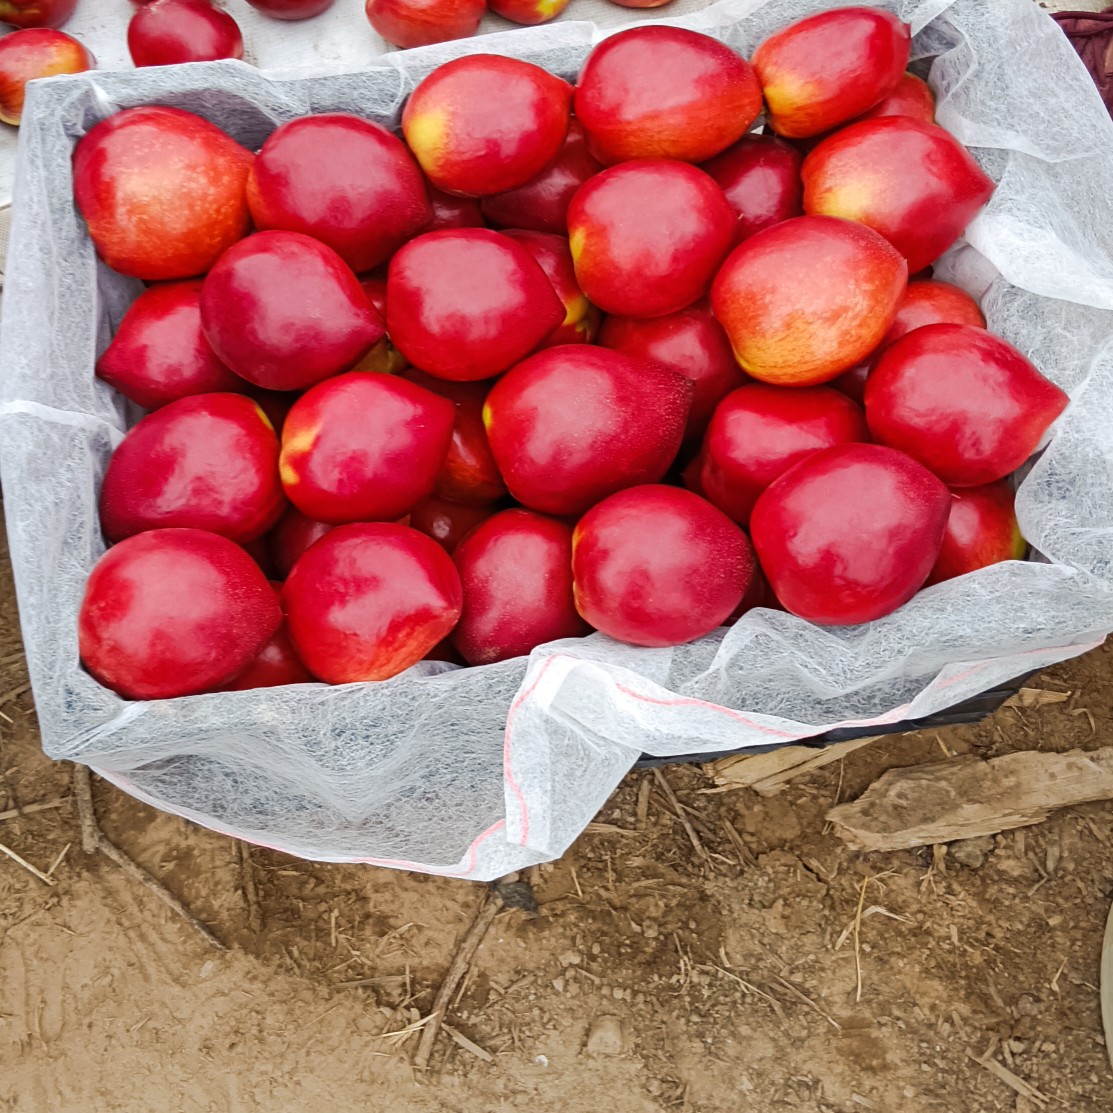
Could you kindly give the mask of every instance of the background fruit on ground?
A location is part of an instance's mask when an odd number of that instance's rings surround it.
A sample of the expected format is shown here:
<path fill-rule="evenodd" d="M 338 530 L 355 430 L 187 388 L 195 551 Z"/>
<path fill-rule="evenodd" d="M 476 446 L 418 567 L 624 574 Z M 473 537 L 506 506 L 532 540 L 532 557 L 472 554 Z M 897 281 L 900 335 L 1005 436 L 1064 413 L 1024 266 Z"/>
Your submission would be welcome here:
<path fill-rule="evenodd" d="M 599 345 L 672 368 L 693 382 L 694 392 L 684 439 L 691 441 L 701 437 L 715 408 L 727 394 L 747 381 L 747 377 L 737 364 L 725 333 L 711 312 L 707 299 L 700 300 L 674 314 L 647 319 L 612 315 L 605 319 L 599 333 Z"/>
<path fill-rule="evenodd" d="M 283 431 L 280 464 L 281 481 L 291 502 L 309 518 L 334 524 L 362 521 L 392 521 L 404 515 L 433 490 L 452 436 L 456 408 L 450 401 L 400 377 L 354 372 L 328 379 L 305 393 L 291 409 Z"/>
<path fill-rule="evenodd" d="M 537 66 L 506 56 L 475 54 L 444 63 L 418 84 L 408 99 L 402 113 L 402 129 L 407 142 L 432 184 L 446 191 L 471 196 L 493 195 L 521 186 L 541 171 L 559 150 L 567 132 L 572 89 L 567 82 Z"/>
<path fill-rule="evenodd" d="M 750 584 L 754 569 L 753 555 L 743 532 L 721 512 L 690 491 L 654 484 L 625 489 L 601 501 L 582 517 L 574 530 L 572 565 L 577 610 L 593 627 L 619 640 L 642 646 L 672 646 L 695 640 L 721 625 L 740 603 Z"/>
<path fill-rule="evenodd" d="M 878 445 L 851 444 L 832 447 L 810 455 L 773 482 L 758 499 L 751 516 L 750 533 L 765 575 L 778 600 L 794 615 L 822 625 L 853 625 L 883 617 L 908 601 L 923 585 L 938 555 L 950 507 L 950 492 L 929 470 L 901 452 Z"/>
<path fill-rule="evenodd" d="M 483 413 L 491 450 L 512 496 L 528 508 L 556 516 L 579 515 L 608 494 L 635 484 L 656 482 L 665 474 L 680 448 L 693 393 L 692 382 L 673 370 L 596 346 L 568 345 L 545 349 L 517 365 L 493 386 Z"/>
<path fill-rule="evenodd" d="M 385 127 L 349 114 L 332 113 L 302 117 L 282 125 L 266 140 L 256 158 L 247 182 L 247 196 L 254 223 L 259 230 L 279 229 L 312 235 L 336 251 L 353 270 L 360 274 L 386 261 L 403 243 L 426 227 L 433 215 L 421 171 L 405 146 Z"/>
<path fill-rule="evenodd" d="M 810 152 L 803 163 L 804 207 L 808 213 L 858 221 L 878 231 L 904 255 L 913 274 L 935 261 L 959 236 L 992 194 L 993 184 L 962 145 L 946 129 L 905 116 L 888 116 L 854 123 L 826 138 Z"/>
<path fill-rule="evenodd" d="M 481 665 L 526 655 L 538 645 L 558 639 L 584 636 L 591 630 L 575 609 L 572 587 L 572 528 L 562 521 L 520 509 L 509 509 L 497 514 L 476 527 L 456 546 L 453 556 L 463 587 L 463 610 L 451 640 L 468 664 Z"/>
<path fill-rule="evenodd" d="M 712 418 L 702 446 L 699 485 L 704 497 L 741 525 L 746 525 L 759 495 L 784 472 L 817 451 L 837 445 L 868 440 L 868 431 L 861 407 L 836 390 L 823 386 L 787 389 L 754 382 L 738 388 L 721 401 Z"/>
<path fill-rule="evenodd" d="M 1027 549 L 1027 544 L 1020 531 L 1015 512 L 1015 493 L 1007 481 L 1001 481 L 984 486 L 964 488 L 951 492 L 950 512 L 939 555 L 927 581 L 928 586 L 1006 560 L 1023 560 Z"/>
<path fill-rule="evenodd" d="M 59 28 L 72 16 L 77 4 L 77 0 L 0 0 L 0 23 L 7 23 L 19 28 L 46 27 Z"/>
<path fill-rule="evenodd" d="M 565 309 L 541 267 L 524 247 L 502 234 L 486 229 L 452 229 L 421 235 L 401 248 L 390 261 L 387 292 L 388 331 L 392 341 L 414 366 L 436 376 L 459 381 L 480 380 L 497 375 L 532 351 L 565 317 Z"/>
<path fill-rule="evenodd" d="M 206 120 L 177 108 L 147 106 L 121 110 L 96 125 L 76 143 L 73 163 L 75 200 L 100 257 L 117 272 L 150 281 L 192 277 L 207 272 L 225 250 L 246 234 L 250 222 L 244 186 L 254 155 Z"/>
<path fill-rule="evenodd" d="M 283 597 L 290 637 L 305 666 L 319 679 L 335 684 L 388 679 L 413 665 L 448 634 L 460 616 L 462 596 L 459 578 L 448 554 L 431 539 L 409 527 L 386 523 L 359 523 L 337 527 L 309 549 L 297 563 L 284 584 Z"/>
<path fill-rule="evenodd" d="M 699 163 L 719 153 L 743 136 L 761 110 L 761 92 L 752 68 L 741 56 L 714 38 L 687 29 L 662 25 L 634 27 L 609 36 L 591 51 L 580 73 L 574 99 L 574 113 L 585 128 L 592 153 L 607 165 L 630 159 L 679 159 Z"/>
<path fill-rule="evenodd" d="M 701 168 L 717 182 L 737 216 L 736 242 L 741 242 L 766 227 L 803 214 L 803 187 L 799 172 L 804 157 L 797 148 L 773 135 L 747 134 L 718 156 L 702 164 Z"/>
<path fill-rule="evenodd" d="M 849 7 L 823 12 L 797 21 L 766 39 L 755 51 L 752 60 L 768 108 L 767 119 L 774 132 L 792 139 L 819 135 L 867 111 L 896 87 L 909 60 L 910 28 L 888 12 L 866 7 Z"/>
<path fill-rule="evenodd" d="M 677 312 L 705 295 L 734 238 L 735 216 L 718 185 L 705 172 L 685 163 L 666 160 L 640 160 L 616 165 L 592 177 L 576 194 L 568 210 L 569 237 L 578 281 L 587 298 L 605 312 L 640 317 L 652 317 Z"/>
<path fill-rule="evenodd" d="M 564 320 L 541 341 L 541 347 L 570 343 L 594 343 L 599 328 L 601 315 L 597 308 L 591 305 L 578 284 L 568 239 L 561 235 L 513 229 L 503 233 L 527 249 L 549 279 L 565 310 Z"/>
<path fill-rule="evenodd" d="M 35 27 L 12 32 L 0 38 L 0 122 L 17 125 L 21 122 L 27 82 L 59 74 L 72 74 L 86 71 L 95 67 L 95 58 L 80 42 L 64 32 L 45 27 Z"/>
<path fill-rule="evenodd" d="M 1002 339 L 979 327 L 957 324 L 936 324 L 917 328 L 884 350 L 866 383 L 866 416 L 874 440 L 904 451 L 928 467 L 951 487 L 978 486 L 1004 478 L 1026 461 L 1069 401 L 1066 394 L 1038 371 L 1022 353 Z"/>
<path fill-rule="evenodd" d="M 79 649 L 83 663 L 98 681 L 128 699 L 162 699 L 214 690 L 239 674 L 280 626 L 283 617 L 276 595 L 259 567 L 237 544 L 215 534 L 197 529 L 166 529 L 139 534 L 113 547 L 98 561 L 87 582 L 78 621 Z"/>
<path fill-rule="evenodd" d="M 711 296 L 713 312 L 725 329 L 740 365 L 754 378 L 780 385 L 813 385 L 828 381 L 858 363 L 876 347 L 889 327 L 906 284 L 907 267 L 903 258 L 883 237 L 863 225 L 827 217 L 805 216 L 789 220 L 755 234 L 732 252 L 715 278 Z"/>
<path fill-rule="evenodd" d="M 579 187 L 603 167 L 589 151 L 582 123 L 572 118 L 563 144 L 556 154 L 537 175 L 516 189 L 482 198 L 480 203 L 483 215 L 494 227 L 513 228 L 566 235 L 568 206 Z"/>
<path fill-rule="evenodd" d="M 237 23 L 228 13 L 215 7 L 207 0 L 153 0 L 135 11 L 129 23 L 127 37 L 130 56 L 137 67 L 158 66 L 232 58 L 243 59 L 243 38 Z"/>
<path fill-rule="evenodd" d="M 278 438 L 261 409 L 250 399 L 232 392 L 192 396 L 170 403 L 137 422 L 114 452 L 106 470 L 100 493 L 100 517 L 105 536 L 114 541 L 151 529 L 176 528 L 205 529 L 241 543 L 258 538 L 275 524 L 286 504 L 278 478 Z"/>
<path fill-rule="evenodd" d="M 490 0 L 489 6 L 497 15 L 523 25 L 538 25 L 552 20 L 568 6 L 570 0 Z"/>
<path fill-rule="evenodd" d="M 248 386 L 218 359 L 203 334 L 200 309 L 200 280 L 155 285 L 143 291 L 127 310 L 111 342 L 96 364 L 96 375 L 145 409 L 154 409 L 189 395 L 239 390 Z"/>
<path fill-rule="evenodd" d="M 330 247 L 308 236 L 289 231 L 263 231 L 251 235 L 225 252 L 205 278 L 200 296 L 204 334 L 219 357 L 241 377 L 267 390 L 301 390 L 352 367 L 385 333 L 384 325 L 351 270 Z"/>
<path fill-rule="evenodd" d="M 309 18 L 322 13 L 333 5 L 334 0 L 246 0 L 250 5 L 265 14 L 277 19 L 290 20 L 297 20 Z"/>
<path fill-rule="evenodd" d="M 410 48 L 468 37 L 474 34 L 486 9 L 485 0 L 366 0 L 365 13 L 372 27 L 384 40 L 402 48 Z"/>

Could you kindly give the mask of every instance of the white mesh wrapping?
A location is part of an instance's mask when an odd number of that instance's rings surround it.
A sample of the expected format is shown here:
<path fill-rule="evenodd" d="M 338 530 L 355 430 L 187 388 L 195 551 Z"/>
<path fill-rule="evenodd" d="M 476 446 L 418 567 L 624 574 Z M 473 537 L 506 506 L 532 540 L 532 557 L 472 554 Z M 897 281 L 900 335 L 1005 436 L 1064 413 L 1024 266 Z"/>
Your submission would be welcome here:
<path fill-rule="evenodd" d="M 1072 404 L 1018 494 L 1021 527 L 1047 562 L 1007 563 L 927 590 L 891 617 L 857 628 L 822 629 L 779 612 L 753 611 L 728 632 L 676 650 L 636 650 L 598 636 L 541 647 L 530 658 L 472 670 L 425 664 L 387 683 L 327 687 L 314 685 L 129 704 L 96 684 L 78 665 L 76 617 L 85 578 L 104 547 L 97 524 L 96 492 L 108 456 L 133 414 L 91 372 L 137 286 L 100 266 L 71 200 L 70 154 L 76 137 L 118 108 L 156 101 L 199 112 L 253 148 L 279 123 L 307 113 L 341 109 L 394 125 L 406 93 L 437 63 L 464 53 L 510 52 L 573 78 L 600 30 L 588 23 L 567 22 L 386 56 L 357 74 L 279 79 L 235 62 L 129 74 L 86 74 L 34 86 L 22 134 L 0 356 L 0 452 L 10 541 L 28 657 L 46 752 L 87 763 L 141 798 L 220 830 L 313 859 L 367 861 L 484 879 L 563 853 L 642 751 L 664 756 L 786 741 L 840 725 L 893 722 L 936 712 L 1019 674 L 1078 654 L 1113 629 L 1113 124 L 1068 43 L 1031 0 L 910 0 L 889 5 L 915 27 L 914 58 L 929 60 L 941 119 L 1000 183 L 991 203 L 939 269 L 981 297 L 992 328 L 1030 354 L 1044 372 L 1071 393 Z M 828 5 L 816 0 L 729 0 L 696 13 L 666 20 L 711 33 L 747 55 L 771 30 Z"/>

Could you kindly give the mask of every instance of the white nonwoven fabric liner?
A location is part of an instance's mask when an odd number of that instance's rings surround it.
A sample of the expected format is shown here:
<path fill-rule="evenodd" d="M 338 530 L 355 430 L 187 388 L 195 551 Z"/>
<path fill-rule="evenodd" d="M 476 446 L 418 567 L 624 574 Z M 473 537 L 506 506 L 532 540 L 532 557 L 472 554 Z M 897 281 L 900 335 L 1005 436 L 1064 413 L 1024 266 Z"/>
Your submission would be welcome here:
<path fill-rule="evenodd" d="M 23 630 L 45 749 L 50 756 L 86 762 L 136 796 L 207 826 L 312 859 L 371 862 L 485 880 L 561 854 L 588 823 L 641 752 L 666 756 L 786 742 L 838 726 L 887 724 L 934 713 L 1023 673 L 1071 657 L 1102 641 L 1113 625 L 1113 125 L 1070 45 L 1031 0 L 914 0 L 886 5 L 914 25 L 913 57 L 930 64 L 940 117 L 999 183 L 992 201 L 936 271 L 979 295 L 992 328 L 1018 346 L 1073 399 L 1018 494 L 1020 524 L 1043 561 L 1005 563 L 928 589 L 894 615 L 856 628 L 818 628 L 781 612 L 760 610 L 694 645 L 664 650 L 633 649 L 599 635 L 542 646 L 528 658 L 471 670 L 427 662 L 383 684 L 299 686 L 130 704 L 96 684 L 79 665 L 75 623 L 86 577 L 103 550 L 95 499 L 108 455 L 136 414 L 91 374 L 94 362 L 139 286 L 99 265 L 71 197 L 71 147 L 94 123 L 121 108 L 155 101 L 199 112 L 254 149 L 278 123 L 312 112 L 348 110 L 393 126 L 408 91 L 436 64 L 462 54 L 494 52 L 524 57 L 572 79 L 601 30 L 574 21 L 385 56 L 357 73 L 280 80 L 238 63 L 66 78 L 34 85 L 22 134 L 0 353 L 0 464 Z M 670 21 L 715 35 L 747 56 L 770 31 L 829 5 L 811 0 L 731 0 Z"/>

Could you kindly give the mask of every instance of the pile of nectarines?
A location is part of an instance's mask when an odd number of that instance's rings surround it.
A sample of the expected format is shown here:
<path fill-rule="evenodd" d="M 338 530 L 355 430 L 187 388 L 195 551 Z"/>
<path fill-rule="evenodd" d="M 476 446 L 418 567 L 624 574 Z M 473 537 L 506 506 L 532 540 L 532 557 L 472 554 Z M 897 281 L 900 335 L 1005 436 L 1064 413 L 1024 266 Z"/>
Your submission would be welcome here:
<path fill-rule="evenodd" d="M 76 144 L 74 198 L 104 264 L 147 282 L 95 366 L 100 379 L 149 412 L 125 436 L 103 474 L 99 515 L 110 548 L 91 574 L 80 617 L 80 652 L 90 672 L 122 695 L 136 700 L 320 679 L 332 683 L 388 679 L 426 657 L 477 666 L 527 654 L 541 643 L 598 632 L 638 646 L 668 647 L 703 637 L 755 606 L 779 607 L 816 624 L 858 624 L 888 615 L 929 584 L 1023 555 L 1008 478 L 1037 448 L 1068 399 L 1015 348 L 986 330 L 980 307 L 964 292 L 925 273 L 990 198 L 993 185 L 967 151 L 933 120 L 930 89 L 908 72 L 909 27 L 879 9 L 834 9 L 784 28 L 761 44 L 750 63 L 714 38 L 671 26 L 636 27 L 607 37 L 587 58 L 575 86 L 527 61 L 479 53 L 441 65 L 416 86 L 402 112 L 400 135 L 354 115 L 320 114 L 282 124 L 254 154 L 202 117 L 164 106 L 124 109 L 95 126 Z"/>

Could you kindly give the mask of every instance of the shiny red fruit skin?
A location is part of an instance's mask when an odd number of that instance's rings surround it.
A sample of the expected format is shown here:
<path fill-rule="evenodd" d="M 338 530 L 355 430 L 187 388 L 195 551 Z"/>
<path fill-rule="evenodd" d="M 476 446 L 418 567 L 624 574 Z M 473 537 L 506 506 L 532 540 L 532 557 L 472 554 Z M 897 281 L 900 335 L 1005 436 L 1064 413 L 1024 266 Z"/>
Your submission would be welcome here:
<path fill-rule="evenodd" d="M 75 200 L 100 257 L 117 272 L 149 281 L 194 277 L 208 271 L 223 252 L 247 233 L 249 221 L 245 183 L 254 155 L 200 116 L 169 107 L 147 106 L 122 110 L 93 127 L 76 145 L 73 162 Z"/>
<path fill-rule="evenodd" d="M 431 495 L 417 504 L 410 513 L 410 526 L 431 538 L 449 553 L 453 553 L 460 542 L 471 530 L 494 514 L 498 508 L 489 504 L 480 506 L 468 505 L 447 500 L 435 495 Z"/>
<path fill-rule="evenodd" d="M 44 27 L 36 27 L 11 32 L 0 38 L 0 121 L 17 126 L 21 120 L 27 82 L 60 74 L 73 74 L 93 69 L 96 64 L 94 56 L 81 42 L 64 32 Z"/>
<path fill-rule="evenodd" d="M 289 505 L 268 536 L 270 554 L 276 572 L 281 579 L 285 579 L 301 555 L 314 543 L 335 527 L 329 524 L 309 518 L 293 506 Z"/>
<path fill-rule="evenodd" d="M 904 116 L 887 116 L 848 125 L 816 146 L 807 156 L 802 167 L 805 212 L 855 220 L 877 230 L 906 257 L 911 274 L 932 263 L 951 246 L 992 194 L 994 185 L 959 142 L 946 129 Z"/>
<path fill-rule="evenodd" d="M 1035 451 L 1048 428 L 1067 406 L 1069 396 L 1040 373 L 1014 346 L 978 327 L 954 324 L 939 324 L 920 327 L 889 346 L 882 354 L 866 382 L 866 417 L 874 440 L 910 454 L 952 487 L 980 486 L 1011 475 Z"/>
<path fill-rule="evenodd" d="M 752 64 L 761 83 L 768 110 L 767 121 L 775 132 L 789 138 L 804 138 L 821 134 L 865 112 L 895 88 L 909 63 L 910 27 L 889 13 L 867 7 L 847 7 L 823 12 L 797 21 L 766 39 L 753 54 Z"/>
<path fill-rule="evenodd" d="M 411 369 L 403 373 L 403 378 L 452 401 L 456 408 L 452 437 L 437 479 L 433 494 L 441 498 L 463 504 L 485 506 L 505 496 L 506 488 L 491 452 L 482 416 L 483 407 L 490 384 L 481 382 L 451 382 Z"/>
<path fill-rule="evenodd" d="M 864 404 L 865 385 L 871 370 L 880 354 L 893 342 L 914 329 L 930 324 L 951 323 L 985 327 L 985 319 L 975 300 L 959 288 L 943 281 L 931 279 L 918 279 L 909 283 L 898 304 L 893 323 L 873 353 L 864 361 L 832 381 L 831 385 L 860 404 Z"/>
<path fill-rule="evenodd" d="M 568 129 L 572 87 L 560 78 L 530 63 L 497 55 L 474 54 L 443 63 L 417 85 L 402 112 L 402 129 L 407 142 L 432 184 L 445 191 L 474 197 L 500 193 L 522 186 L 542 170 L 560 149 Z"/>
<path fill-rule="evenodd" d="M 278 477 L 278 440 L 269 421 L 253 401 L 236 393 L 194 395 L 168 404 L 136 423 L 113 453 L 100 490 L 100 519 L 106 537 L 114 542 L 143 531 L 168 528 L 202 528 L 243 544 L 259 537 L 275 524 L 285 505 Z"/>
<path fill-rule="evenodd" d="M 613 315 L 605 318 L 599 333 L 599 345 L 669 367 L 693 381 L 694 390 L 685 436 L 689 441 L 702 436 L 715 408 L 724 397 L 749 380 L 735 360 L 726 334 L 711 312 L 708 300 L 703 299 L 676 313 L 649 319 Z"/>
<path fill-rule="evenodd" d="M 243 59 L 243 38 L 236 21 L 225 11 L 215 8 L 206 0 L 153 0 L 135 11 L 129 23 L 127 37 L 130 56 L 137 67 L 159 66 L 233 58 Z"/>
<path fill-rule="evenodd" d="M 509 508 L 475 527 L 452 553 L 463 586 L 463 612 L 450 640 L 469 665 L 482 665 L 527 655 L 537 646 L 558 639 L 584 636 L 591 631 L 575 609 L 572 586 L 572 528 L 566 523 L 525 510 Z"/>
<path fill-rule="evenodd" d="M 1005 480 L 996 483 L 952 491 L 950 511 L 941 549 L 927 582 L 928 586 L 1007 560 L 1023 560 L 1027 549 L 1027 544 L 1020 531 L 1015 512 L 1015 493 Z"/>
<path fill-rule="evenodd" d="M 455 408 L 450 401 L 395 376 L 354 372 L 331 378 L 308 391 L 293 405 L 283 432 L 280 468 L 282 483 L 291 502 L 309 518 L 334 524 L 361 521 L 391 521 L 404 515 L 433 489 L 452 436 Z"/>
<path fill-rule="evenodd" d="M 485 226 L 480 200 L 476 198 L 456 196 L 427 185 L 427 192 L 430 199 L 432 214 L 430 221 L 420 231 L 427 232 L 450 229 L 476 227 L 481 228 Z"/>
<path fill-rule="evenodd" d="M 433 215 L 420 169 L 401 141 L 382 126 L 353 115 L 334 113 L 307 116 L 284 123 L 267 139 L 256 158 L 247 182 L 247 197 L 255 227 L 261 230 L 277 229 L 304 233 L 330 246 L 357 273 L 372 269 L 387 260 L 394 251 L 428 224 Z"/>
<path fill-rule="evenodd" d="M 0 23 L 7 23 L 19 28 L 60 27 L 72 16 L 77 4 L 77 0 L 0 0 Z"/>
<path fill-rule="evenodd" d="M 722 513 L 694 493 L 675 487 L 648 485 L 625 489 L 599 502 L 582 517 L 574 529 L 572 567 L 576 607 L 589 624 L 612 638 L 638 646 L 663 647 L 688 643 L 718 628 L 739 605 L 753 578 L 755 561 L 744 533 Z"/>
<path fill-rule="evenodd" d="M 439 377 L 460 381 L 481 380 L 499 374 L 533 350 L 565 317 L 565 310 L 543 270 L 526 249 L 500 233 L 485 229 L 459 229 L 423 234 L 400 249 L 391 260 L 388 273 L 387 317 L 389 337 L 414 366 Z"/>
<path fill-rule="evenodd" d="M 685 163 L 661 160 L 639 160 L 616 165 L 591 178 L 576 194 L 568 210 L 569 234 L 578 282 L 588 299 L 606 312 L 638 317 L 652 317 L 677 312 L 706 294 L 716 271 L 733 244 L 735 216 L 718 185 L 705 172 Z"/>
<path fill-rule="evenodd" d="M 712 37 L 682 28 L 658 24 L 629 28 L 607 37 L 591 51 L 581 71 L 574 96 L 574 113 L 586 130 L 591 152 L 607 165 L 632 159 L 676 159 L 699 163 L 721 152 L 744 135 L 762 108 L 761 92 L 754 72 L 740 55 Z"/>
<path fill-rule="evenodd" d="M 715 411 L 704 440 L 699 481 L 704 497 L 741 525 L 746 525 L 759 495 L 778 477 L 814 452 L 841 444 L 866 441 L 870 438 L 862 408 L 837 391 L 824 386 L 790 389 L 755 383 L 741 387 L 726 397 Z"/>
<path fill-rule="evenodd" d="M 987 323 L 976 301 L 957 286 L 936 279 L 922 279 L 910 282 L 898 305 L 896 315 L 881 344 L 882 349 L 915 329 L 932 324 L 949 323 L 984 328 Z"/>
<path fill-rule="evenodd" d="M 921 79 L 910 73 L 905 72 L 900 79 L 894 89 L 879 102 L 863 114 L 859 119 L 867 119 L 893 115 L 906 116 L 931 124 L 935 122 L 935 99 L 930 87 Z"/>
<path fill-rule="evenodd" d="M 281 627 L 259 652 L 253 662 L 232 682 L 222 690 L 228 691 L 238 691 L 313 682 L 314 678 L 301 662 L 285 629 Z"/>
<path fill-rule="evenodd" d="M 894 316 L 906 285 L 907 267 L 899 253 L 878 233 L 854 222 L 825 217 L 804 216 L 786 221 L 753 235 L 730 254 L 716 276 L 711 293 L 712 309 L 731 341 L 738 362 L 752 377 L 778 385 L 809 386 L 829 381 L 868 356 L 877 347 Z"/>
<path fill-rule="evenodd" d="M 389 679 L 413 665 L 449 633 L 461 613 L 462 593 L 459 578 L 448 554 L 430 538 L 408 527 L 385 523 L 360 523 L 341 526 L 329 533 L 303 555 L 284 584 L 283 597 L 290 637 L 305 666 L 318 678 L 332 684 Z"/>
<path fill-rule="evenodd" d="M 246 0 L 250 5 L 259 11 L 273 18 L 283 20 L 298 20 L 310 18 L 322 13 L 332 6 L 334 0 Z"/>
<path fill-rule="evenodd" d="M 206 336 L 218 356 L 241 377 L 267 390 L 301 390 L 352 367 L 385 334 L 384 326 L 353 273 L 331 248 L 301 233 L 282 231 L 260 231 L 228 249 L 205 278 L 201 294 L 202 320 Z"/>
<path fill-rule="evenodd" d="M 484 409 L 484 420 L 493 454 L 512 496 L 530 509 L 558 516 L 582 514 L 597 501 L 625 487 L 660 480 L 675 458 L 682 441 L 693 390 L 691 382 L 675 371 L 606 349 L 585 345 L 567 345 L 543 350 L 516 366 L 493 386 Z"/>
<path fill-rule="evenodd" d="M 803 187 L 800 175 L 803 156 L 798 149 L 773 135 L 747 134 L 718 156 L 702 164 L 701 168 L 717 182 L 737 216 L 736 243 L 741 242 L 762 229 L 803 214 Z"/>
<path fill-rule="evenodd" d="M 548 277 L 565 310 L 564 320 L 541 341 L 541 347 L 575 343 L 594 343 L 599 329 L 601 315 L 596 307 L 592 306 L 578 285 L 569 243 L 566 237 L 553 234 L 513 229 L 503 233 L 526 248 Z"/>
<path fill-rule="evenodd" d="M 938 554 L 950 507 L 950 492 L 932 473 L 906 455 L 880 445 L 852 444 L 829 448 L 808 456 L 771 484 L 757 501 L 751 517 L 750 534 L 765 575 L 778 600 L 792 614 L 821 625 L 852 625 L 880 618 L 906 603 L 923 585 Z"/>
<path fill-rule="evenodd" d="M 552 20 L 568 6 L 570 0 L 490 0 L 489 6 L 492 11 L 504 18 L 523 25 L 539 25 Z"/>
<path fill-rule="evenodd" d="M 200 309 L 200 281 L 194 280 L 156 286 L 143 291 L 127 311 L 114 337 L 96 364 L 96 375 L 143 408 L 152 409 L 191 395 L 239 390 L 247 385 L 218 359 L 202 333 Z"/>
<path fill-rule="evenodd" d="M 583 126 L 577 119 L 571 119 L 563 145 L 550 162 L 535 176 L 518 188 L 502 193 L 484 197 L 480 200 L 483 216 L 496 228 L 511 228 L 567 235 L 567 213 L 569 205 L 576 192 L 589 178 L 604 168 L 589 151 Z"/>
<path fill-rule="evenodd" d="M 259 567 L 239 546 L 216 534 L 194 529 L 166 529 L 139 534 L 113 547 L 97 563 L 87 581 L 77 624 L 82 662 L 99 682 L 127 699 L 144 700 L 170 698 L 214 690 L 237 676 L 279 628 L 283 616 L 274 592 Z"/>
<path fill-rule="evenodd" d="M 481 0 L 366 0 L 365 13 L 373 29 L 386 41 L 401 48 L 410 48 L 469 37 L 475 34 L 487 5 Z"/>

